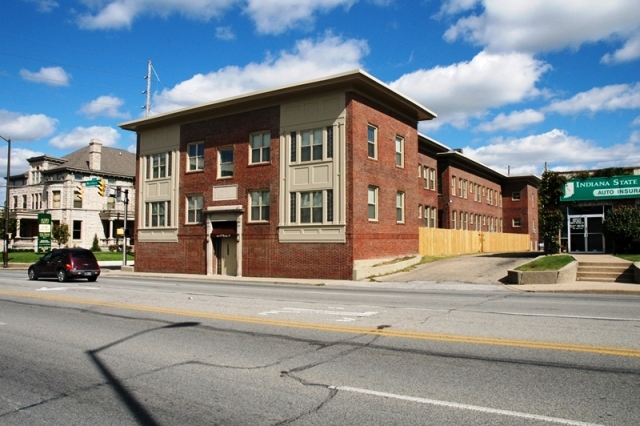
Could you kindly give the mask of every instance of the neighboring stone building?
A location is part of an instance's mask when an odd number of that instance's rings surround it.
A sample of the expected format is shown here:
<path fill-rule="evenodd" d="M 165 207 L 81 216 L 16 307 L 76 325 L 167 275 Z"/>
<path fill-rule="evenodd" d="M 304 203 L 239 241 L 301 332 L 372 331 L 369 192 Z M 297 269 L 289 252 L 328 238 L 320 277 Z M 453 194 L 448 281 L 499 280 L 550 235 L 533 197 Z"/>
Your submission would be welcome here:
<path fill-rule="evenodd" d="M 503 184 L 512 192 L 522 191 L 522 203 L 538 205 L 534 189 L 539 181 L 536 177 L 506 177 L 417 132 L 418 122 L 435 118 L 431 111 L 364 72 L 358 70 L 326 78 L 235 97 L 121 124 L 121 128 L 137 132 L 136 271 L 281 277 L 352 279 L 358 262 L 415 255 L 419 252 L 419 228 L 426 226 L 467 229 L 480 225 L 485 232 L 503 232 L 503 219 L 513 221 L 515 232 L 535 234 L 531 225 L 538 208 L 518 208 L 524 213 L 519 222 L 502 211 Z"/>
<path fill-rule="evenodd" d="M 109 245 L 121 243 L 122 237 L 117 235 L 117 229 L 124 226 L 124 204 L 116 201 L 116 189 L 129 190 L 129 199 L 127 228 L 132 229 L 134 224 L 135 194 L 133 187 L 135 172 L 135 155 L 125 150 L 103 147 L 100 141 L 93 139 L 88 146 L 60 158 L 47 155 L 29 158 L 29 169 L 25 174 L 10 176 L 10 216 L 17 219 L 17 232 L 12 236 L 11 249 L 32 249 L 37 247 L 38 226 L 37 221 L 38 213 L 50 213 L 54 224 L 67 223 L 71 237 L 67 246 L 90 248 L 96 235 L 102 248 L 107 249 Z M 85 186 L 88 180 L 104 180 L 106 185 L 104 197 L 98 194 L 98 186 Z"/>

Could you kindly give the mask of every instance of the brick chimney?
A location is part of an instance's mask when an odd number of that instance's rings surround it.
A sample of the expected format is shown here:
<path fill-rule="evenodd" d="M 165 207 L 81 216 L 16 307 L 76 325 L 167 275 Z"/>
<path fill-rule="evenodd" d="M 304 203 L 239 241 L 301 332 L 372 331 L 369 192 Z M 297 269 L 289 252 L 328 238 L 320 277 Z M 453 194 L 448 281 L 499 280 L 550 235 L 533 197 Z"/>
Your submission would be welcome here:
<path fill-rule="evenodd" d="M 91 139 L 89 146 L 89 169 L 99 171 L 101 168 L 101 147 L 102 145 L 99 139 Z"/>

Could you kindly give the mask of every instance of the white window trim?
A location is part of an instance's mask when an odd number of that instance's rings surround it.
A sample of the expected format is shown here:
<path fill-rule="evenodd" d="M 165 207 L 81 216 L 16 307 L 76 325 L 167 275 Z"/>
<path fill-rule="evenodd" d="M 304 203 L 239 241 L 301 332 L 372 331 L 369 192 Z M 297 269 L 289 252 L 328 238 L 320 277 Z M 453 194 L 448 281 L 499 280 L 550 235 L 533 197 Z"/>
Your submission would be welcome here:
<path fill-rule="evenodd" d="M 368 188 L 367 195 L 368 199 L 367 206 L 367 211 L 368 221 L 373 222 L 378 222 L 378 206 L 379 188 L 374 186 L 369 186 Z M 374 207 L 374 218 L 369 217 L 369 206 L 370 206 L 373 205 Z M 369 202 L 369 195 L 371 191 L 373 191 L 374 201 L 373 199 L 373 204 Z"/>
<path fill-rule="evenodd" d="M 202 218 L 203 212 L 202 214 L 204 199 L 203 195 L 194 194 L 196 195 L 187 195 L 186 198 L 185 209 L 186 207 L 185 222 L 187 224 L 202 224 Z M 195 199 L 200 198 L 200 206 L 190 210 L 190 200 Z M 196 219 L 195 221 L 189 221 L 189 212 L 194 210 L 194 215 Z M 198 216 L 198 211 L 200 212 Z"/>
<path fill-rule="evenodd" d="M 374 159 L 375 161 L 378 157 L 378 129 L 375 125 L 368 124 L 367 129 L 367 155 L 369 159 Z M 369 129 L 373 129 L 373 133 L 374 137 L 373 141 L 369 139 Z M 369 156 L 369 146 L 372 145 L 373 147 L 373 156 Z"/>
<path fill-rule="evenodd" d="M 271 214 L 269 212 L 269 219 L 262 219 L 262 209 L 266 207 L 270 210 L 271 202 L 271 195 L 269 190 L 249 190 L 249 208 L 248 206 L 249 213 L 249 222 L 254 223 L 269 223 Z M 253 217 L 252 210 L 253 212 L 253 207 L 258 207 L 260 210 L 260 218 L 257 219 Z M 269 193 L 269 204 L 263 204 L 263 193 Z M 253 202 L 254 198 L 254 194 L 258 194 L 259 204 L 254 206 Z"/>
<path fill-rule="evenodd" d="M 249 164 L 253 165 L 256 164 L 267 164 L 271 162 L 271 131 L 261 131 L 263 132 L 258 132 L 250 134 L 249 147 Z M 254 148 L 252 144 L 253 138 L 256 136 L 260 136 L 262 142 L 265 135 L 268 137 L 269 145 L 266 147 L 261 145 L 259 148 Z M 253 161 L 253 154 L 254 150 L 258 150 L 260 154 L 260 160 L 256 162 Z M 265 147 L 269 149 L 269 159 L 263 160 Z"/>
<path fill-rule="evenodd" d="M 203 140 L 198 142 L 194 142 L 187 145 L 187 162 L 186 169 L 187 173 L 192 172 L 199 172 L 204 170 L 204 144 Z M 202 144 L 203 152 L 201 157 L 197 155 L 193 158 L 190 154 L 190 147 L 194 146 L 198 146 Z M 196 165 L 194 169 L 191 169 L 191 159 L 196 157 Z M 197 147 L 196 150 L 197 152 Z"/>
<path fill-rule="evenodd" d="M 404 168 L 405 162 L 405 141 L 403 137 L 397 135 L 394 142 L 395 146 L 395 159 L 396 167 Z M 400 142 L 400 144 L 397 143 Z"/>
<path fill-rule="evenodd" d="M 217 156 L 217 179 L 232 179 L 235 174 L 235 153 L 233 147 L 222 147 L 218 149 Z M 222 157 L 221 152 L 231 151 L 234 159 L 230 163 L 232 166 L 232 172 L 231 176 L 222 176 Z M 228 162 L 223 164 L 229 164 Z"/>
<path fill-rule="evenodd" d="M 399 190 L 396 194 L 396 223 L 405 223 L 405 193 Z M 398 217 L 398 213 L 400 213 L 401 218 L 399 220 Z"/>

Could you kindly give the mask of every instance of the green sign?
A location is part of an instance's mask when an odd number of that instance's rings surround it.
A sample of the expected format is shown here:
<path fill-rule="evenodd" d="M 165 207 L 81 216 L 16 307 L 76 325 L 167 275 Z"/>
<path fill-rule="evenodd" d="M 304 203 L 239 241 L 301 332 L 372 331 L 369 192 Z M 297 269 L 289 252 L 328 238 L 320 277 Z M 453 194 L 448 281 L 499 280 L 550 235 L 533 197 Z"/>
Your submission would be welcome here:
<path fill-rule="evenodd" d="M 606 200 L 617 199 L 640 198 L 640 176 L 631 175 L 629 176 L 618 176 L 606 178 L 571 179 L 566 182 L 564 189 L 564 194 L 561 196 L 560 201 L 583 201 Z"/>
<path fill-rule="evenodd" d="M 38 213 L 38 253 L 46 252 L 50 251 L 51 247 L 51 242 L 52 226 L 51 215 L 46 213 Z"/>
<path fill-rule="evenodd" d="M 89 180 L 84 182 L 83 182 L 87 187 L 94 186 L 98 186 L 100 182 L 100 180 Z"/>

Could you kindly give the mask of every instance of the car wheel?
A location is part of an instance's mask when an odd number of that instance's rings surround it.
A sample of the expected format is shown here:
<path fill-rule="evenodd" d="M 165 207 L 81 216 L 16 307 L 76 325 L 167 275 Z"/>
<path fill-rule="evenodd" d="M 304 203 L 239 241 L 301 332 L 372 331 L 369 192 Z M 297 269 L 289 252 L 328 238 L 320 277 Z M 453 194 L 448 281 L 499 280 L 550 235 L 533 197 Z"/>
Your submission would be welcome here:
<path fill-rule="evenodd" d="M 28 274 L 29 280 L 37 280 L 38 278 L 38 277 L 34 269 L 32 268 L 31 267 L 28 271 Z"/>
<path fill-rule="evenodd" d="M 63 269 L 59 269 L 57 273 L 57 278 L 59 282 L 65 282 L 67 279 L 65 271 Z"/>
<path fill-rule="evenodd" d="M 95 282 L 97 280 L 97 276 L 95 277 L 89 277 L 88 280 L 90 282 Z"/>

